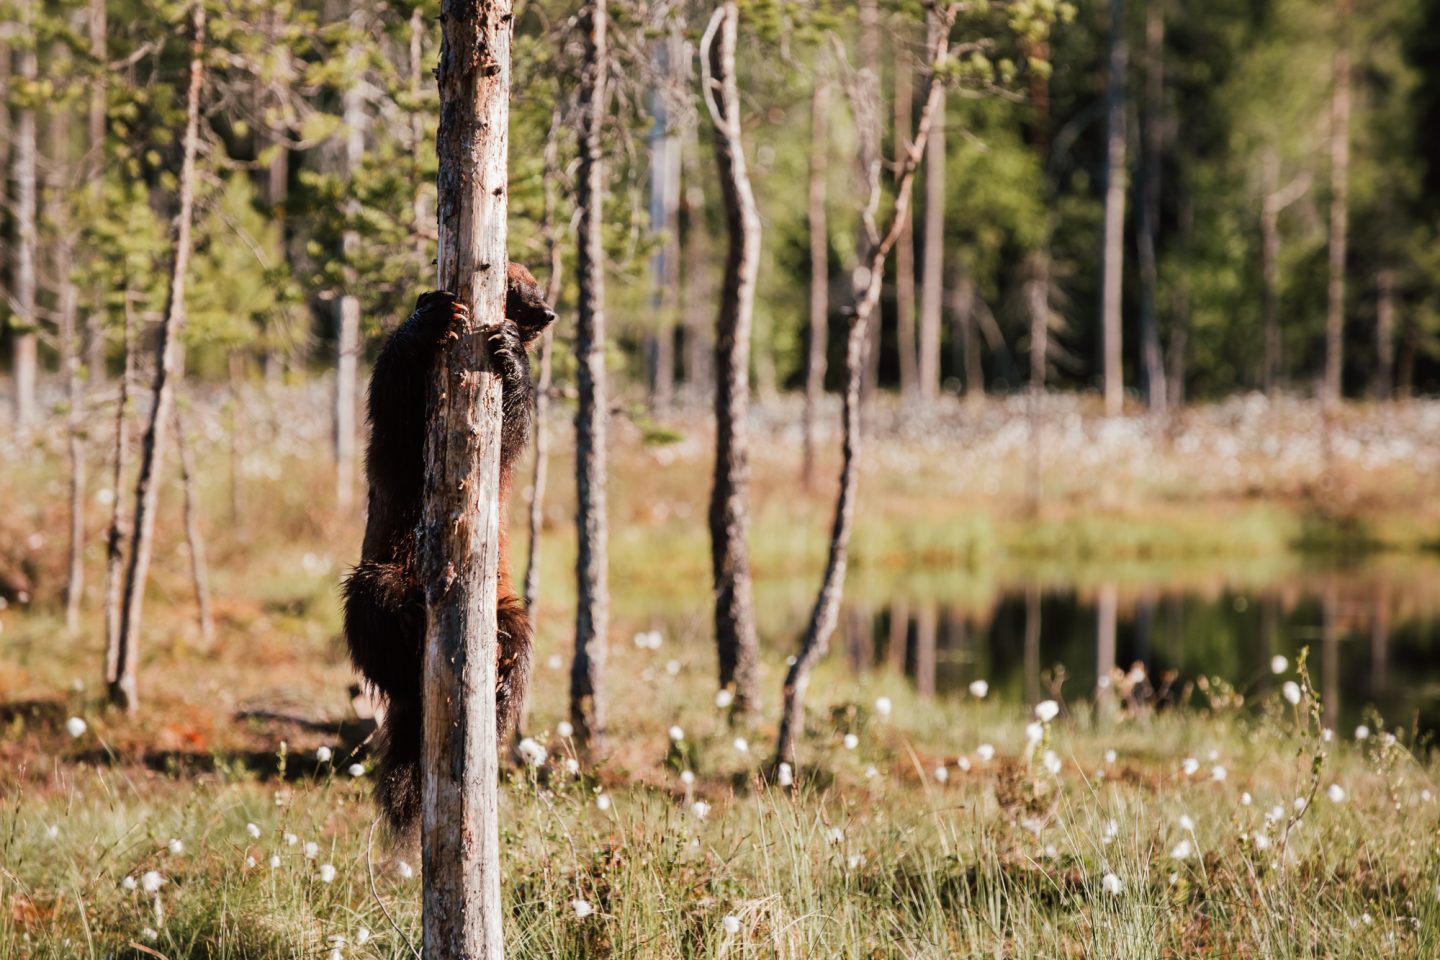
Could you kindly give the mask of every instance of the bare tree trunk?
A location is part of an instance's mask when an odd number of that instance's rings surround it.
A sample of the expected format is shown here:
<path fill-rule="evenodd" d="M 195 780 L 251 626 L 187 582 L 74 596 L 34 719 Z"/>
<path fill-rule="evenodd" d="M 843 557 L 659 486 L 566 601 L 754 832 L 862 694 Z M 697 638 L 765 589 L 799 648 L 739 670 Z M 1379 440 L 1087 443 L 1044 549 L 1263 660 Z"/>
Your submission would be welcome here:
<path fill-rule="evenodd" d="M 229 494 L 229 520 L 233 529 L 241 529 L 244 511 L 241 478 L 241 451 L 243 446 L 242 433 L 240 387 L 242 382 L 245 359 L 242 354 L 232 353 L 228 359 L 229 423 L 228 438 Z"/>
<path fill-rule="evenodd" d="M 815 483 L 815 438 L 818 409 L 824 394 L 824 382 L 827 368 L 829 293 L 829 241 L 826 203 L 828 179 L 829 145 L 828 113 L 830 100 L 828 79 L 821 75 L 821 67 L 817 57 L 811 107 L 811 137 L 809 162 L 808 219 L 810 266 L 809 309 L 809 334 L 803 426 L 802 480 L 806 490 L 813 490 Z"/>
<path fill-rule="evenodd" d="M 926 153 L 922 275 L 919 308 L 919 334 L 917 375 L 921 400 L 934 401 L 940 394 L 942 307 L 945 256 L 944 245 L 946 154 L 945 133 L 945 96 L 942 89 L 935 111 L 929 148 Z M 929 44 L 933 49 L 938 20 L 933 13 L 929 16 L 930 28 Z"/>
<path fill-rule="evenodd" d="M 862 269 L 856 272 L 856 290 L 846 338 L 846 386 L 844 397 L 842 468 L 825 573 L 800 650 L 785 679 L 782 718 L 777 741 L 776 760 L 795 764 L 797 743 L 804 726 L 804 700 L 813 668 L 825 654 L 837 620 L 842 595 L 858 488 L 859 460 L 861 449 L 860 399 L 868 331 L 881 290 L 885 263 L 909 207 L 914 176 L 925 150 L 942 85 L 933 70 L 924 80 L 923 103 L 912 145 L 899 159 L 892 221 L 883 236 L 877 229 L 875 219 L 881 196 L 879 164 L 869 165 L 867 200 L 863 213 L 863 248 L 868 251 Z M 871 85 L 862 80 L 855 83 L 849 95 L 862 141 L 858 149 L 862 156 L 876 149 L 873 141 L 877 134 L 875 121 L 879 106 Z M 941 19 L 929 62 L 943 65 L 958 5 L 949 5 L 937 14 Z"/>
<path fill-rule="evenodd" d="M 1337 42 L 1333 66 L 1333 84 L 1331 104 L 1331 200 L 1328 254 L 1329 271 L 1325 366 L 1322 400 L 1330 404 L 1338 402 L 1342 394 L 1345 304 L 1345 275 L 1348 233 L 1348 188 L 1349 184 L 1351 81 L 1350 28 L 1351 0 L 1336 0 Z"/>
<path fill-rule="evenodd" d="M 1376 370 L 1373 391 L 1377 400 L 1389 401 L 1394 395 L 1394 357 L 1395 353 L 1394 336 L 1395 327 L 1394 292 L 1395 275 L 1393 270 L 1386 268 L 1378 271 L 1377 278 Z"/>
<path fill-rule="evenodd" d="M 208 585 L 208 577 L 203 538 L 201 534 L 193 464 L 191 459 L 180 406 L 177 402 L 174 406 L 174 425 L 177 449 L 180 461 L 187 546 L 190 555 L 192 580 L 197 604 L 197 620 L 205 650 L 213 649 L 215 640 L 215 632 Z"/>
<path fill-rule="evenodd" d="M 125 477 L 129 442 L 128 421 L 129 389 L 133 375 L 134 355 L 132 312 L 132 295 L 127 283 L 124 298 L 123 358 L 116 410 L 114 466 L 111 485 L 113 493 L 111 519 L 108 532 L 104 600 L 106 655 L 105 677 L 107 684 L 119 675 L 120 654 L 123 542 L 129 532 L 124 509 L 125 499 L 121 492 Z"/>
<path fill-rule="evenodd" d="M 535 391 L 535 454 L 531 501 L 529 510 L 526 572 L 524 584 L 524 603 L 534 627 L 539 591 L 540 538 L 543 526 L 544 500 L 548 477 L 549 441 L 548 421 L 553 374 L 553 323 L 543 331 L 539 352 L 539 371 Z M 558 108 L 545 149 L 544 217 L 542 231 L 549 262 L 546 302 L 557 308 L 562 289 L 562 270 L 563 258 L 556 227 L 555 186 L 559 178 L 558 137 L 561 127 Z M 523 714 L 516 725 L 517 732 L 525 727 Z M 522 711 L 528 712 L 528 702 L 522 705 Z"/>
<path fill-rule="evenodd" d="M 1026 610 L 1023 645 L 1023 662 L 1025 702 L 1032 705 L 1040 700 L 1040 671 L 1042 611 L 1041 603 L 1042 597 L 1039 585 L 1032 583 L 1025 588 Z"/>
<path fill-rule="evenodd" d="M 858 0 L 859 31 L 858 44 L 859 75 L 856 81 L 866 86 L 865 98 L 873 104 L 873 114 L 868 120 L 876 129 L 859 132 L 861 144 L 870 144 L 868 150 L 857 153 L 857 173 L 858 189 L 864 191 L 869 185 L 872 169 L 883 164 L 880 140 L 884 122 L 880 110 L 881 99 L 879 17 L 877 0 Z M 882 350 L 883 316 L 877 302 L 875 321 L 867 331 L 868 340 L 865 352 L 861 394 L 862 402 L 868 405 L 879 384 L 879 368 Z M 856 253 L 857 263 L 863 267 L 870 253 L 861 234 Z"/>
<path fill-rule="evenodd" d="M 117 642 L 114 674 L 109 677 L 109 700 L 131 713 L 138 708 L 136 670 L 144 596 L 153 545 L 155 518 L 159 498 L 158 473 L 166 451 L 166 430 L 174 400 L 171 381 L 180 362 L 180 335 L 186 319 L 186 281 L 192 249 L 191 233 L 196 176 L 205 33 L 205 8 L 201 2 L 191 3 L 192 36 L 182 168 L 179 177 L 179 209 L 173 225 L 173 250 L 169 290 L 158 343 L 151 415 L 142 445 L 140 471 L 136 482 L 134 516 L 129 562 L 124 591 L 124 608 Z"/>
<path fill-rule="evenodd" d="M 25 106 L 17 110 L 12 153 L 15 183 L 15 221 L 17 233 L 12 270 L 12 291 L 15 314 L 12 318 L 12 373 L 15 391 L 15 422 L 20 428 L 32 424 L 37 417 L 36 392 L 38 369 L 38 318 L 36 314 L 37 212 L 37 141 L 36 114 L 33 107 Z M 22 44 L 14 50 L 15 72 L 21 84 L 32 86 L 37 78 L 37 55 L 32 42 Z M 21 3 L 21 35 L 33 32 L 33 6 L 28 3 Z"/>
<path fill-rule="evenodd" d="M 1161 153 L 1163 146 L 1164 49 L 1165 29 L 1164 0 L 1148 0 L 1146 10 L 1145 117 L 1142 179 L 1138 231 L 1139 268 L 1142 291 L 1141 339 L 1147 404 L 1152 412 L 1163 413 L 1167 404 L 1164 358 L 1161 350 L 1156 302 L 1158 282 L 1156 247 L 1159 224 L 1161 186 Z"/>
<path fill-rule="evenodd" d="M 66 136 L 72 116 L 59 108 L 51 110 L 47 134 L 50 155 L 46 202 L 51 211 L 54 239 L 51 253 L 58 294 L 57 310 L 59 331 L 60 363 L 66 390 L 66 418 L 67 456 L 70 471 L 68 571 L 65 593 L 65 631 L 72 636 L 78 631 L 80 611 L 84 588 L 84 513 L 86 473 L 83 445 L 83 384 L 78 329 L 78 291 L 72 276 L 76 232 L 71 221 L 67 176 L 71 159 Z M 60 46 L 53 56 L 68 59 L 68 53 Z"/>
<path fill-rule="evenodd" d="M 713 390 L 713 296 L 710 290 L 709 265 L 713 258 L 709 250 L 702 177 L 696 175 L 693 166 L 699 160 L 698 136 L 692 126 L 681 154 L 682 168 L 691 165 L 689 174 L 682 171 L 682 183 L 687 185 L 680 195 L 684 227 L 681 240 L 682 253 L 681 309 L 684 328 L 683 374 L 687 392 L 692 401 L 708 398 Z"/>
<path fill-rule="evenodd" d="M 1032 254 L 1029 259 L 1025 292 L 1025 298 L 1030 330 L 1028 409 L 1029 433 L 1028 501 L 1031 514 L 1038 513 L 1042 500 L 1043 460 L 1041 403 L 1045 390 L 1049 345 L 1050 307 L 1049 299 L 1050 267 L 1048 252 L 1040 251 Z"/>
<path fill-rule="evenodd" d="M 715 601 L 715 626 L 720 688 L 734 687 L 733 714 L 749 718 L 759 709 L 758 644 L 754 628 L 752 592 L 748 558 L 748 454 L 749 360 L 754 298 L 760 253 L 761 229 L 744 157 L 735 59 L 739 14 L 738 5 L 732 0 L 716 10 L 705 34 L 701 51 L 703 94 L 713 122 L 713 142 L 726 217 L 729 244 L 716 335 L 716 455 L 709 518 Z"/>
<path fill-rule="evenodd" d="M 1326 583 L 1321 598 L 1321 658 L 1322 692 L 1321 699 L 1325 726 L 1333 730 L 1337 726 L 1340 710 L 1340 680 L 1339 651 L 1340 635 L 1338 590 L 1333 583 Z"/>
<path fill-rule="evenodd" d="M 100 70 L 98 75 L 89 79 L 90 89 L 87 122 L 87 159 L 85 176 L 89 187 L 89 199 L 93 209 L 98 210 L 103 196 L 104 149 L 107 117 L 106 71 Z M 90 291 L 91 301 L 86 320 L 86 347 L 88 380 L 93 386 L 105 381 L 106 339 L 102 293 L 97 281 Z M 105 0 L 90 0 L 87 21 L 90 58 L 95 65 L 105 64 L 107 55 L 107 20 Z"/>
<path fill-rule="evenodd" d="M 429 262 L 428 246 L 423 227 L 430 219 L 424 191 L 418 188 L 423 183 L 421 153 L 425 148 L 424 126 L 420 111 L 414 109 L 410 115 L 409 146 L 414 180 L 416 187 L 412 203 L 413 228 L 412 239 L 413 253 L 417 267 L 423 274 Z M 412 11 L 409 23 L 409 90 L 414 102 L 418 103 L 423 87 L 423 42 L 428 27 L 423 6 L 417 5 Z"/>
<path fill-rule="evenodd" d="M 953 291 L 952 311 L 955 319 L 956 340 L 963 346 L 964 366 L 964 391 L 967 402 L 972 405 L 984 400 L 985 387 L 981 351 L 981 337 L 977 312 L 978 303 L 975 283 L 972 277 L 967 273 L 960 276 Z"/>
<path fill-rule="evenodd" d="M 442 352 L 429 394 L 424 499 L 417 551 L 427 610 L 423 673 L 422 832 L 424 956 L 443 960 L 501 960 L 504 952 L 498 812 L 497 617 L 499 566 L 503 540 L 501 475 L 502 386 L 489 357 L 488 336 L 504 319 L 506 294 L 509 110 L 513 18 L 510 0 L 442 0 L 442 50 L 438 68 L 441 119 L 437 139 L 438 171 L 439 285 L 470 309 L 458 337 Z"/>
<path fill-rule="evenodd" d="M 1279 263 L 1280 240 L 1278 222 L 1280 209 L 1276 200 L 1278 193 L 1278 159 L 1273 150 L 1268 150 L 1263 160 L 1263 193 L 1260 222 L 1261 230 L 1262 323 L 1264 340 L 1262 386 L 1266 395 L 1273 398 L 1278 388 L 1282 346 L 1278 308 Z"/>
<path fill-rule="evenodd" d="M 897 347 L 899 354 L 900 393 L 908 401 L 914 401 L 919 393 L 917 364 L 915 259 L 913 219 L 906 217 L 895 251 L 897 330 Z M 913 66 L 898 40 L 895 52 L 894 113 L 894 141 L 897 154 L 905 149 L 909 140 L 913 106 Z"/>
<path fill-rule="evenodd" d="M 356 451 L 356 418 L 357 376 L 360 347 L 360 303 L 353 291 L 358 282 L 351 260 L 356 254 L 359 242 L 358 231 L 346 230 L 342 238 L 341 253 L 345 263 L 346 291 L 337 301 L 337 360 L 335 386 L 334 431 L 334 453 L 336 461 L 336 501 L 341 510 L 348 510 L 354 502 Z M 346 130 L 345 153 L 346 176 L 353 180 L 364 157 L 366 116 L 362 73 L 343 94 L 343 122 Z M 359 205 L 353 197 L 348 203 L 352 215 Z M 351 53 L 352 65 L 360 62 L 359 50 Z"/>
<path fill-rule="evenodd" d="M 1113 698 L 1113 689 L 1110 676 L 1116 661 L 1117 599 L 1117 592 L 1114 584 L 1106 583 L 1099 588 L 1096 611 L 1096 677 L 1095 700 L 1097 705 L 1109 703 Z"/>
<path fill-rule="evenodd" d="M 1117 416 L 1122 412 L 1124 396 L 1122 340 L 1122 288 L 1124 253 L 1123 245 L 1126 186 L 1126 86 L 1127 52 L 1124 24 L 1124 0 L 1110 0 L 1109 69 L 1107 84 L 1107 149 L 1105 167 L 1106 190 L 1104 212 L 1103 273 L 1101 308 L 1103 361 L 1102 366 L 1105 416 Z"/>
<path fill-rule="evenodd" d="M 1190 314 L 1189 291 L 1186 280 L 1182 277 L 1175 290 L 1168 355 L 1167 385 L 1169 390 L 1168 406 L 1172 409 L 1179 409 L 1185 404 Z M 1181 192 L 1178 204 L 1178 222 L 1177 226 L 1179 243 L 1182 248 L 1188 248 L 1191 242 L 1194 222 L 1192 198 L 1188 192 Z"/>
<path fill-rule="evenodd" d="M 608 410 L 605 376 L 604 250 L 602 240 L 603 203 L 605 192 L 601 131 L 607 96 L 608 49 L 607 42 L 607 0 L 591 0 L 583 20 L 586 39 L 584 68 L 580 91 L 580 162 L 577 174 L 576 201 L 580 214 L 577 267 L 578 297 L 576 345 L 577 359 L 576 470 L 578 546 L 576 648 L 571 670 L 570 713 L 579 741 L 593 749 L 603 749 L 606 719 L 602 681 L 606 652 L 609 607 L 606 484 L 606 422 Z"/>
<path fill-rule="evenodd" d="M 680 245 L 678 227 L 679 196 L 681 188 L 681 141 L 671 121 L 664 89 L 651 91 L 653 125 L 650 137 L 651 161 L 651 230 L 664 238 L 652 258 L 653 288 L 652 300 L 657 326 L 650 340 L 651 410 L 657 414 L 668 413 L 673 403 L 675 352 L 675 325 L 679 305 Z M 673 84 L 676 73 L 676 62 L 683 54 L 678 37 L 672 36 L 656 42 L 654 53 L 656 72 L 662 84 Z"/>
<path fill-rule="evenodd" d="M 933 697 L 936 691 L 938 624 L 938 609 L 934 601 L 928 601 L 920 605 L 916 618 L 915 684 L 917 693 L 923 697 Z"/>

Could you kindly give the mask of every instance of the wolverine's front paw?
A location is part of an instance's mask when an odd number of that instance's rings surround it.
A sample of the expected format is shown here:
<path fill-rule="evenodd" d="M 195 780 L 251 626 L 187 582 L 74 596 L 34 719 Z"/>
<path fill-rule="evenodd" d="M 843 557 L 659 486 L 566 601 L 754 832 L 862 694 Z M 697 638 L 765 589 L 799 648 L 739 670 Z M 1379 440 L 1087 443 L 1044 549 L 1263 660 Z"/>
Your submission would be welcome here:
<path fill-rule="evenodd" d="M 468 325 L 469 313 L 467 305 L 447 291 L 431 291 L 421 296 L 417 301 L 414 317 L 423 336 L 442 343 L 456 340 Z"/>
<path fill-rule="evenodd" d="M 519 327 L 514 321 L 507 320 L 487 331 L 492 363 L 504 382 L 512 382 L 521 377 L 528 379 L 524 342 Z"/>

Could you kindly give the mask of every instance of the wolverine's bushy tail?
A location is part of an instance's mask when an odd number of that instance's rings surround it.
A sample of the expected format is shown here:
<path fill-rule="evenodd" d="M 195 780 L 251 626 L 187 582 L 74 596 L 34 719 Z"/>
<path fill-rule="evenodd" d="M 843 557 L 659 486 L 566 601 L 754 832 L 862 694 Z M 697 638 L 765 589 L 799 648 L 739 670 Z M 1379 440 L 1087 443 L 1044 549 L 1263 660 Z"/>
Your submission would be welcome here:
<path fill-rule="evenodd" d="M 420 700 L 406 699 L 392 700 L 388 705 L 376 752 L 378 758 L 375 789 L 376 800 L 392 830 L 398 835 L 411 834 L 418 826 L 421 809 L 420 766 L 423 730 L 423 708 Z"/>

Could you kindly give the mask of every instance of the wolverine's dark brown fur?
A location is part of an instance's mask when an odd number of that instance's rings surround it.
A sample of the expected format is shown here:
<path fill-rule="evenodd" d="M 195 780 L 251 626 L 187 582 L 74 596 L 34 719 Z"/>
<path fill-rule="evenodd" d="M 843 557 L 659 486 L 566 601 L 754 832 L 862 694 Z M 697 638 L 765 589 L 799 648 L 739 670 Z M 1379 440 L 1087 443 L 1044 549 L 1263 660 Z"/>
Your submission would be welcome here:
<path fill-rule="evenodd" d="M 393 828 L 405 833 L 417 822 L 420 800 L 419 762 L 422 743 L 421 659 L 425 628 L 424 594 L 416 566 L 416 528 L 421 517 L 428 391 L 439 350 L 464 310 L 450 293 L 436 291 L 420 296 L 413 314 L 388 338 L 372 371 L 369 398 L 370 439 L 366 461 L 369 490 L 369 512 L 360 561 L 344 585 L 344 627 L 351 658 L 361 674 L 387 701 L 378 752 L 376 797 Z M 507 269 L 506 320 L 491 338 L 491 356 L 504 385 L 500 473 L 500 543 L 497 614 L 499 650 L 497 689 L 497 717 L 502 745 L 509 736 L 524 700 L 530 673 L 532 630 L 524 605 L 512 586 L 508 565 L 507 508 L 512 470 L 529 436 L 532 385 L 526 348 L 556 318 L 535 280 L 525 268 L 512 262 Z"/>

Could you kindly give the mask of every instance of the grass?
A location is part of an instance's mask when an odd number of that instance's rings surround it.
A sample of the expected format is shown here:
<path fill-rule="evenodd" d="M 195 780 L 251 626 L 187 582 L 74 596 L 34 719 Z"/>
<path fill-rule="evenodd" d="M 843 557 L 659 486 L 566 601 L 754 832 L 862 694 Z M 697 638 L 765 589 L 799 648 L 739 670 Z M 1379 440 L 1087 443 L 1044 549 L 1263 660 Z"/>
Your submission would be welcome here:
<path fill-rule="evenodd" d="M 701 425 L 684 422 L 617 426 L 612 450 L 610 751 L 570 773 L 571 746 L 561 734 L 572 611 L 569 463 L 558 458 L 546 524 L 532 733 L 550 753 L 543 768 L 513 771 L 501 797 L 507 937 L 511 957 L 844 957 L 1428 957 L 1440 954 L 1440 790 L 1429 745 L 1373 717 L 1370 738 L 1322 737 L 1319 707 L 1302 676 L 1210 679 L 1160 695 L 1118 679 L 1112 703 L 1097 705 L 1053 669 L 1045 687 L 1064 711 L 1028 744 L 1029 708 L 999 697 L 924 698 L 885 668 L 858 674 L 837 654 L 815 678 L 797 791 L 763 782 L 784 665 L 818 581 L 830 508 L 829 485 L 801 496 L 794 445 L 767 434 L 754 447 L 754 564 L 765 708 L 756 724 L 731 729 L 715 706 L 704 513 L 709 467 Z M 64 476 L 58 430 L 11 443 L 0 478 L 0 557 L 34 577 L 34 600 L 0 612 L 0 957 L 405 958 L 419 932 L 419 853 L 373 833 L 368 771 L 348 773 L 366 731 L 350 710 L 334 582 L 358 551 L 360 518 L 333 510 L 322 419 L 287 419 L 293 400 L 247 407 L 238 511 L 232 516 L 223 414 L 193 410 L 219 642 L 205 648 L 196 631 L 177 503 L 165 505 L 142 645 L 141 713 L 126 718 L 98 706 L 102 508 L 91 499 L 88 595 L 80 631 L 66 635 L 57 600 L 63 576 Z M 1025 505 L 1023 455 L 997 460 L 878 431 L 863 484 L 849 594 L 984 604 L 1007 576 L 1144 584 L 1159 576 L 1283 580 L 1306 562 L 1296 549 L 1386 549 L 1385 565 L 1421 583 L 1433 573 L 1417 551 L 1440 531 L 1434 476 L 1393 464 L 1330 463 L 1323 486 L 1293 472 L 1245 473 L 1243 489 L 1176 453 L 1149 465 L 1068 462 L 1057 448 L 1038 515 Z M 640 649 L 623 638 L 660 626 L 661 649 Z M 1280 696 L 1281 679 L 1302 684 L 1299 705 Z M 161 882 L 156 895 L 138 887 L 151 870 Z"/>
<path fill-rule="evenodd" d="M 1133 698 L 1107 709 L 1076 701 L 1029 746 L 1024 708 L 979 700 L 924 701 L 886 674 L 857 681 L 831 662 L 820 679 L 799 791 L 785 791 L 758 778 L 768 728 L 748 731 L 755 746 L 743 754 L 708 695 L 708 666 L 677 650 L 618 649 L 614 675 L 630 678 L 610 722 L 616 749 L 607 761 L 567 773 L 570 744 L 553 732 L 559 698 L 543 697 L 532 725 L 551 753 L 543 768 L 514 772 L 501 798 L 507 939 L 515 957 L 956 957 L 1433 956 L 1440 945 L 1440 869 L 1433 765 L 1388 735 L 1324 741 L 1308 690 L 1297 708 L 1274 694 L 1247 707 L 1225 689 L 1192 690 L 1184 705 L 1157 711 Z M 55 725 L 32 727 L 17 738 L 38 747 L 9 795 L 0 848 L 0 957 L 307 957 L 327 955 L 331 938 L 344 937 L 343 957 L 405 957 L 419 934 L 416 854 L 373 839 L 365 779 L 346 774 L 347 756 L 316 764 L 317 734 L 277 749 L 286 768 L 269 777 L 219 762 L 205 775 L 174 775 L 102 760 L 112 719 L 91 713 L 91 726 L 76 739 Z M 123 886 L 150 870 L 164 880 L 156 896 Z M 685 731 L 680 745 L 666 738 L 672 722 Z M 894 706 L 887 718 L 873 706 L 880 695 Z M 676 767 L 697 772 L 688 787 Z M 1123 889 L 1106 891 L 1108 873 Z"/>

